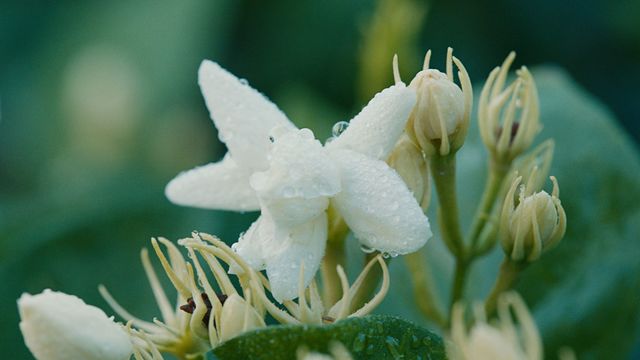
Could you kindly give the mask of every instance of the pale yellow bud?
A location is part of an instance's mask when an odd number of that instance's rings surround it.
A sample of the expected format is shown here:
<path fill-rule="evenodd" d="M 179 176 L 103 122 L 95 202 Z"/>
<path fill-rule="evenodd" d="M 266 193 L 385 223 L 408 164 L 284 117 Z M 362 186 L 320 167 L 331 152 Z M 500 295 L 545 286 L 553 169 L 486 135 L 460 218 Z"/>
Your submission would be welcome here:
<path fill-rule="evenodd" d="M 426 54 L 423 70 L 417 73 L 409 86 L 416 91 L 417 100 L 407 123 L 406 131 L 409 137 L 424 151 L 428 157 L 438 153 L 443 156 L 456 151 L 462 146 L 467 132 L 472 103 L 472 90 L 470 80 L 465 68 L 459 60 L 451 55 L 453 50 L 449 47 L 447 57 L 447 67 L 446 74 L 434 69 L 429 69 L 430 51 Z M 454 62 L 459 70 L 458 75 L 462 89 L 454 82 L 453 67 Z"/>
<path fill-rule="evenodd" d="M 430 198 L 430 184 L 427 161 L 423 153 L 405 134 L 399 139 L 387 161 L 390 166 L 398 173 L 414 196 L 423 210 L 426 211 L 428 207 Z"/>
<path fill-rule="evenodd" d="M 512 51 L 500 67 L 496 67 L 490 74 L 483 88 L 479 102 L 478 115 L 480 130 L 483 141 L 489 150 L 494 161 L 503 164 L 509 164 L 519 155 L 528 149 L 541 128 L 539 120 L 539 104 L 537 90 L 533 77 L 525 66 L 516 72 L 517 78 L 510 85 L 505 88 L 505 83 L 509 69 L 515 57 L 515 53 Z"/>
<path fill-rule="evenodd" d="M 534 261 L 539 258 L 542 253 L 556 245 L 563 238 L 566 228 L 566 215 L 559 199 L 559 188 L 555 177 L 551 177 L 554 187 L 551 195 L 544 191 L 537 192 L 530 195 L 525 195 L 525 187 L 521 185 L 520 190 L 519 202 L 514 207 L 515 199 L 515 193 L 523 178 L 518 177 L 512 184 L 504 202 L 500 223 L 500 235 L 503 249 L 512 261 Z"/>
<path fill-rule="evenodd" d="M 237 293 L 232 293 L 226 300 L 222 308 L 220 316 L 219 334 L 221 342 L 225 341 L 250 330 L 265 326 L 262 318 L 253 306 L 252 306 Z"/>
<path fill-rule="evenodd" d="M 447 343 L 447 351 L 449 359 L 458 360 L 491 360 L 498 359 L 521 360 L 542 360 L 543 348 L 539 332 L 533 319 L 523 300 L 515 293 L 503 293 L 498 301 L 497 318 L 489 323 L 482 308 L 476 308 L 474 319 L 472 327 L 468 329 L 463 306 L 460 302 L 454 305 L 452 313 L 450 337 L 451 341 Z"/>

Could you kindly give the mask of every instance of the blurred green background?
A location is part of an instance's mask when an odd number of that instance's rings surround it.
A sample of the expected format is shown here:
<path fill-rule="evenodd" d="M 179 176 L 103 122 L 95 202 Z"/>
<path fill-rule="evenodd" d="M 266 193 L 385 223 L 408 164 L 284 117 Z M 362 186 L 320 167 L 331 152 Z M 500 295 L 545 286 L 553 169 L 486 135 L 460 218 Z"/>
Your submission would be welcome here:
<path fill-rule="evenodd" d="M 218 235 L 232 243 L 256 216 L 173 207 L 163 196 L 164 185 L 179 171 L 220 158 L 224 152 L 204 105 L 195 79 L 201 59 L 212 59 L 249 82 L 277 103 L 299 127 L 311 127 L 321 139 L 328 137 L 332 123 L 351 118 L 374 92 L 391 83 L 391 55 L 397 51 L 405 81 L 417 70 L 426 49 L 434 49 L 432 64 L 441 68 L 447 46 L 452 46 L 477 85 L 512 49 L 518 52 L 517 64 L 556 64 L 566 69 L 577 82 L 608 105 L 635 142 L 640 138 L 640 1 L 514 1 L 473 2 L 451 1 L 298 1 L 159 1 L 126 2 L 4 1 L 0 5 L 0 307 L 0 353 L 15 359 L 30 358 L 19 332 L 15 301 L 23 291 L 34 293 L 48 287 L 75 294 L 89 302 L 107 309 L 96 288 L 102 282 L 132 312 L 148 319 L 156 314 L 137 254 L 153 235 L 177 239 L 196 229 Z"/>

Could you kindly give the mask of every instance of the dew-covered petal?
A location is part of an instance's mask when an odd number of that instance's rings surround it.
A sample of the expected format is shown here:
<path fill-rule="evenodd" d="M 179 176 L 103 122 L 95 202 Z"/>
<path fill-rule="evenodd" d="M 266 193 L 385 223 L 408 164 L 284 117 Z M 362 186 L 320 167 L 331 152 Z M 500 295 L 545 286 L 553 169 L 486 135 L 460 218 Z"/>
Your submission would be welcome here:
<path fill-rule="evenodd" d="M 201 63 L 199 71 L 199 83 L 211 116 L 218 130 L 220 140 L 226 144 L 234 160 L 241 166 L 261 170 L 267 166 L 267 155 L 271 144 L 269 140 L 270 131 L 276 127 L 282 126 L 295 129 L 295 127 L 278 107 L 263 95 L 235 76 L 224 69 L 214 62 L 206 60 Z"/>
<path fill-rule="evenodd" d="M 273 221 L 267 213 L 263 213 L 252 224 L 247 231 L 240 235 L 239 239 L 232 247 L 235 252 L 253 269 L 259 271 L 265 268 L 266 249 L 268 244 L 272 244 L 275 234 L 275 225 Z M 235 273 L 240 269 L 233 269 Z"/>
<path fill-rule="evenodd" d="M 254 190 L 250 186 L 249 181 L 251 170 L 237 165 L 234 160 L 228 154 L 221 162 L 212 163 L 183 172 L 170 181 L 164 190 L 168 199 L 175 204 L 210 209 L 218 209 L 236 211 L 254 211 L 259 209 L 259 202 Z"/>
<path fill-rule="evenodd" d="M 100 309 L 94 306 L 88 305 L 78 297 L 48 290 L 36 295 L 23 294 L 18 301 L 18 305 L 21 321 L 19 325 L 27 346 L 35 358 L 42 360 L 84 359 L 91 360 L 127 360 L 133 352 L 131 343 L 127 333 Z"/>
<path fill-rule="evenodd" d="M 432 235 L 428 219 L 398 174 L 382 161 L 372 159 L 350 150 L 337 150 L 331 152 L 332 158 L 340 167 L 342 179 L 342 191 L 333 198 L 333 202 L 349 227 L 362 244 L 369 248 L 393 255 L 411 253 L 421 248 Z"/>
<path fill-rule="evenodd" d="M 322 258 L 324 254 L 327 237 L 327 215 L 323 212 L 315 218 L 289 231 L 278 231 L 274 243 L 267 247 L 266 269 L 271 288 L 272 294 L 276 300 L 280 302 L 297 298 L 301 264 L 304 263 L 304 287 L 308 286 L 318 270 Z"/>
<path fill-rule="evenodd" d="M 362 111 L 351 120 L 347 129 L 326 146 L 332 149 L 349 149 L 377 159 L 385 159 L 389 154 L 403 131 L 416 99 L 415 92 L 400 82 L 380 92 L 364 107 Z"/>
<path fill-rule="evenodd" d="M 338 169 L 329 156 L 326 150 L 309 129 L 297 130 L 282 132 L 275 137 L 269 160 L 269 167 L 264 171 L 253 174 L 250 182 L 252 187 L 257 193 L 260 198 L 279 199 L 301 198 L 306 199 L 321 197 L 332 196 L 340 191 L 340 182 Z"/>

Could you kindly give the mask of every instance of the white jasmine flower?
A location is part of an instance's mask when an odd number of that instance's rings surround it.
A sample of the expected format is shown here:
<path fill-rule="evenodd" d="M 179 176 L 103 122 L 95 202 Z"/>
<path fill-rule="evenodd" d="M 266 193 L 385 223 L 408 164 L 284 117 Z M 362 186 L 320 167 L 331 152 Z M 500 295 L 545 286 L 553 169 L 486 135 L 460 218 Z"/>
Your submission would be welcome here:
<path fill-rule="evenodd" d="M 243 211 L 261 209 L 261 216 L 241 238 L 234 248 L 256 271 L 266 269 L 274 297 L 279 301 L 289 300 L 297 295 L 298 274 L 304 261 L 304 286 L 308 285 L 318 268 L 323 255 L 327 236 L 327 208 L 331 202 L 338 210 L 351 230 L 364 246 L 393 255 L 410 253 L 420 248 L 431 235 L 428 220 L 400 177 L 384 162 L 401 134 L 415 101 L 415 93 L 400 82 L 377 94 L 359 114 L 352 119 L 347 129 L 324 147 L 308 129 L 298 130 L 276 106 L 258 92 L 213 62 L 203 61 L 199 71 L 199 82 L 214 123 L 229 151 L 222 160 L 180 174 L 167 185 L 166 196 L 177 204 L 216 209 Z"/>
<path fill-rule="evenodd" d="M 78 297 L 47 289 L 38 295 L 23 294 L 18 301 L 18 306 L 21 318 L 20 327 L 27 346 L 36 359 L 43 360 L 68 360 L 72 359 L 97 360 L 128 360 L 132 352 L 132 345 L 126 332 L 100 309 L 87 304 Z"/>
<path fill-rule="evenodd" d="M 542 343 L 535 323 L 524 302 L 517 293 L 506 293 L 500 297 L 498 307 L 498 318 L 495 324 L 488 323 L 482 310 L 477 309 L 475 319 L 475 323 L 470 331 L 466 330 L 463 305 L 459 304 L 455 305 L 452 315 L 451 336 L 452 344 L 448 349 L 449 357 L 456 360 L 487 360 L 494 359 L 517 360 L 541 360 L 543 355 Z M 515 315 L 516 323 L 511 313 Z"/>

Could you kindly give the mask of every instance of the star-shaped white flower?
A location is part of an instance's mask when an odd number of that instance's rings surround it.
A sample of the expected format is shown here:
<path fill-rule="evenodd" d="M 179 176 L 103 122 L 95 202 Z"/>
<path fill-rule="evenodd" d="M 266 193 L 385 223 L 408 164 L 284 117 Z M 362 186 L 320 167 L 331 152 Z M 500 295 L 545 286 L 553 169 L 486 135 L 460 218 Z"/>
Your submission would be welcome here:
<path fill-rule="evenodd" d="M 299 268 L 304 261 L 304 285 L 308 284 L 317 271 L 324 252 L 327 236 L 327 208 L 331 202 L 338 210 L 357 239 L 366 247 L 390 254 L 405 254 L 415 251 L 425 244 L 431 233 L 428 220 L 401 178 L 384 162 L 401 134 L 415 101 L 415 93 L 400 82 L 378 93 L 360 113 L 350 121 L 349 127 L 331 142 L 323 146 L 308 129 L 298 130 L 278 108 L 264 96 L 214 62 L 204 60 L 199 71 L 199 82 L 212 119 L 229 151 L 222 160 L 180 174 L 167 185 L 166 196 L 176 204 L 206 208 L 239 211 L 261 210 L 261 215 L 233 247 L 256 270 L 266 269 L 274 297 L 281 302 L 297 296 Z"/>

